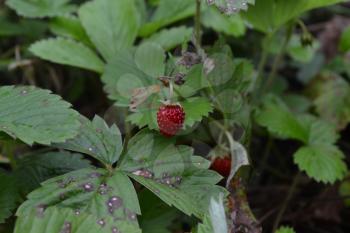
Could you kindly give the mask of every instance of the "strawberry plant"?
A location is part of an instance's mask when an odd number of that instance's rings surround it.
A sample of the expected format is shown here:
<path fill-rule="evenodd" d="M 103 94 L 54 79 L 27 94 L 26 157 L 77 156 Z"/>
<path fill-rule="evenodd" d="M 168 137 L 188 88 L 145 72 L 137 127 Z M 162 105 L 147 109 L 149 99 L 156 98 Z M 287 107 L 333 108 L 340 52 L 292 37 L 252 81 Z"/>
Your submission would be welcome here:
<path fill-rule="evenodd" d="M 29 233 L 79 233 L 88 232 L 125 233 L 220 233 L 303 232 L 349 232 L 345 219 L 349 216 L 348 159 L 349 87 L 349 5 L 340 0 L 83 0 L 8 0 L 0 2 L 0 65 L 0 76 L 4 77 L 0 87 L 0 232 Z M 319 24 L 332 23 L 330 16 L 342 13 L 336 24 L 319 29 Z M 334 50 L 329 51 L 330 38 L 335 35 Z M 328 199 L 337 201 L 337 205 L 329 204 Z M 332 224 L 322 224 L 319 220 Z"/>

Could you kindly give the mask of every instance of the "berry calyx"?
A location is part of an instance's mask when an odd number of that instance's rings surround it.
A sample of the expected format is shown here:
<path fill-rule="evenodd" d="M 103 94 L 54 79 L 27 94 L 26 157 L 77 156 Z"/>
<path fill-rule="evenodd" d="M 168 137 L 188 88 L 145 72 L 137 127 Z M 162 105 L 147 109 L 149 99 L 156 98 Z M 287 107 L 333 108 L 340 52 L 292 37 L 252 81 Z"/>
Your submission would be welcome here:
<path fill-rule="evenodd" d="M 171 137 L 177 134 L 177 133 L 183 126 L 183 125 L 185 118 L 185 113 L 181 105 L 175 104 L 168 104 L 160 107 L 157 113 L 157 121 L 160 132 L 162 134 L 167 137 Z"/>
<path fill-rule="evenodd" d="M 215 171 L 219 173 L 221 175 L 225 177 L 227 177 L 230 175 L 231 169 L 231 156 L 229 155 L 224 156 L 226 157 L 217 157 L 212 161 L 210 169 Z"/>

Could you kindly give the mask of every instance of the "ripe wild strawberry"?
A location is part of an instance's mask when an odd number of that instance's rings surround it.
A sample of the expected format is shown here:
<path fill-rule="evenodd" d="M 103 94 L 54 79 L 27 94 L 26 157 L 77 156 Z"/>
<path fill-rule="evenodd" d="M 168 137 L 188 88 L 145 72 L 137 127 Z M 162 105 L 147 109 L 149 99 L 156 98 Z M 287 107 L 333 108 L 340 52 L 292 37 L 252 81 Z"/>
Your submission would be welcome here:
<path fill-rule="evenodd" d="M 210 169 L 215 171 L 222 175 L 222 176 L 227 177 L 230 175 L 231 167 L 231 156 L 229 155 L 224 156 L 226 157 L 216 157 L 212 162 Z"/>
<path fill-rule="evenodd" d="M 164 136 L 169 137 L 174 136 L 183 126 L 183 125 L 185 118 L 185 113 L 181 105 L 173 104 L 167 104 L 169 105 L 164 105 L 160 107 L 157 113 L 157 121 L 160 131 Z"/>

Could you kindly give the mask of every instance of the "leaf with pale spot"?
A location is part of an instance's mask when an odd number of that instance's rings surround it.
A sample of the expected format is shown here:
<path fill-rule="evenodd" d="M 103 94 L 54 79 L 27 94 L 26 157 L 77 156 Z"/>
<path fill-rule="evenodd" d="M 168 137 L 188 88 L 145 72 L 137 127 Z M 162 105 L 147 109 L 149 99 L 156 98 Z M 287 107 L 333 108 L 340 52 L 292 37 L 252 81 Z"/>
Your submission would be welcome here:
<path fill-rule="evenodd" d="M 137 214 L 140 214 L 140 209 L 136 193 L 132 183 L 128 177 L 122 171 L 116 171 L 111 175 L 107 170 L 87 168 L 71 172 L 62 176 L 56 177 L 42 183 L 42 187 L 34 191 L 28 195 L 28 200 L 21 205 L 17 212 L 18 217 L 25 216 L 35 209 L 39 212 L 43 212 L 45 208 L 53 207 L 68 208 L 78 213 L 87 213 L 96 217 L 96 219 L 106 219 L 112 217 L 115 224 L 122 222 L 129 222 L 138 225 L 137 220 Z"/>
<path fill-rule="evenodd" d="M 49 207 L 45 212 L 41 213 L 36 209 L 31 210 L 27 215 L 18 216 L 15 228 L 14 233 L 24 233 L 22 232 L 31 233 L 63 233 L 67 232 L 72 233 L 111 233 L 115 228 L 115 232 L 126 233 L 141 233 L 141 230 L 136 226 L 127 222 L 121 222 L 115 223 L 112 217 L 105 218 L 103 227 L 101 224 L 101 219 L 99 219 L 94 215 L 86 213 L 82 213 L 76 214 L 76 212 L 68 208 Z"/>
<path fill-rule="evenodd" d="M 120 165 L 120 169 L 129 172 L 129 176 L 146 187 L 161 199 L 169 205 L 174 206 L 188 215 L 192 215 L 202 218 L 207 210 L 211 196 L 216 195 L 221 192 L 225 192 L 223 188 L 215 185 L 221 180 L 221 176 L 216 173 L 208 169 L 210 162 L 199 156 L 193 156 L 193 151 L 191 147 L 183 146 L 175 146 L 173 140 L 168 140 L 159 135 L 155 135 L 147 130 L 143 130 L 130 140 L 128 148 Z M 140 146 L 144 141 L 148 141 L 148 145 Z"/>

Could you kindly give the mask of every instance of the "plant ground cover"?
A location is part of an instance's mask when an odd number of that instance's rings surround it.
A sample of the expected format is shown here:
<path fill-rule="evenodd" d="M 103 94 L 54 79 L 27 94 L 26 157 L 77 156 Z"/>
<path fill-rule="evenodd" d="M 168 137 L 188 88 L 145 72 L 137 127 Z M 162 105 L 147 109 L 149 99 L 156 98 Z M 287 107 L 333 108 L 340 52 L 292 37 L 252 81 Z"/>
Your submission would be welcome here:
<path fill-rule="evenodd" d="M 341 0 L 56 0 L 0 0 L 0 233 L 7 233 L 225 233 L 345 233 L 350 232 L 349 126 L 350 116 L 350 3 Z"/>

